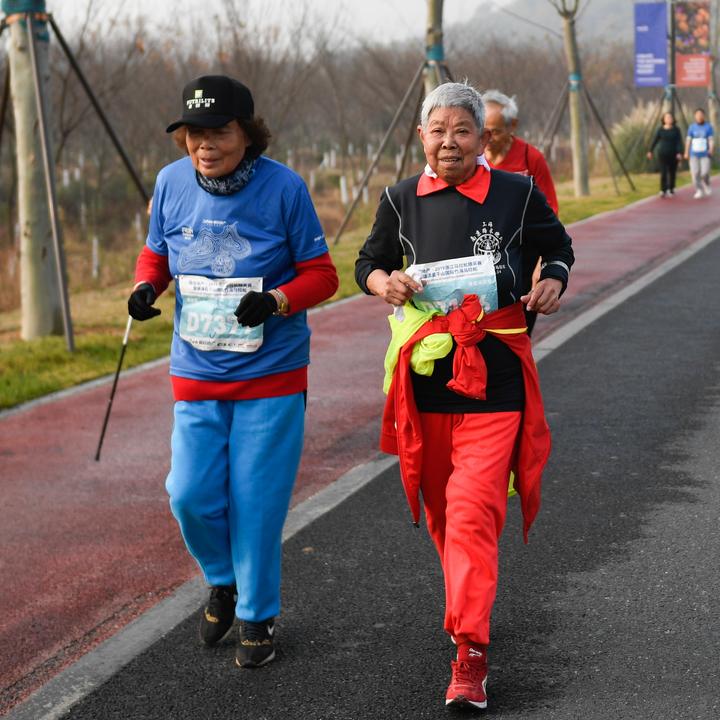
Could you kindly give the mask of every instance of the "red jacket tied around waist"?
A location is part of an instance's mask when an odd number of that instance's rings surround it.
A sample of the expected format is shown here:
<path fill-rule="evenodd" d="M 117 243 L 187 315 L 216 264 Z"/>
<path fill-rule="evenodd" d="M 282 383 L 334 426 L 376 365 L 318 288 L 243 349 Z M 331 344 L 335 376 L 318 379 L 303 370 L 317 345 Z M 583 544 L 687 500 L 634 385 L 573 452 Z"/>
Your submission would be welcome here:
<path fill-rule="evenodd" d="M 525 320 L 521 303 L 516 303 L 486 315 L 476 295 L 466 295 L 460 308 L 444 316 L 436 316 L 422 326 L 401 348 L 384 408 L 380 446 L 384 452 L 398 455 L 402 480 L 414 522 L 418 524 L 420 512 L 419 491 L 424 448 L 419 415 L 414 399 L 411 378 L 410 360 L 414 344 L 433 333 L 451 333 L 457 345 L 453 361 L 453 377 L 448 383 L 448 387 L 459 394 L 484 400 L 486 390 L 487 370 L 483 356 L 477 345 L 489 331 L 506 345 L 520 358 L 525 392 L 525 403 L 518 442 L 514 460 L 515 486 L 521 501 L 523 517 L 523 535 L 525 542 L 540 505 L 541 475 L 550 453 L 551 443 L 549 428 L 545 419 L 537 371 L 532 354 L 530 339 L 525 331 Z"/>

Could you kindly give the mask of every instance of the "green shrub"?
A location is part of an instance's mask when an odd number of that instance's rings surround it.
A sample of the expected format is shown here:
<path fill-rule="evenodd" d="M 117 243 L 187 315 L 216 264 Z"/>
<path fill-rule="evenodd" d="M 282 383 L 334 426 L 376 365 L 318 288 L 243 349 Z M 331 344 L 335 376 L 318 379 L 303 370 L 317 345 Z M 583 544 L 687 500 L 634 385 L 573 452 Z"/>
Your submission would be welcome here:
<path fill-rule="evenodd" d="M 657 168 L 655 160 L 648 160 L 646 155 L 658 125 L 654 121 L 657 114 L 657 106 L 653 104 L 642 104 L 636 106 L 624 119 L 614 125 L 611 132 L 613 142 L 628 171 L 637 173 L 655 171 Z M 612 159 L 614 170 L 617 173 L 622 171 L 614 157 Z"/>

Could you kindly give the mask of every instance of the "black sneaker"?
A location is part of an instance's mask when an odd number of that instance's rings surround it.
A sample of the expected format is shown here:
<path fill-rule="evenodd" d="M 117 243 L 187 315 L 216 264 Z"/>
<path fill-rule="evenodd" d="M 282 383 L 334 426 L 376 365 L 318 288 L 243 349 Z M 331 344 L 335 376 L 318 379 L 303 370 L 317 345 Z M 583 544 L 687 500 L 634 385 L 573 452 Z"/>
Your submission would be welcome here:
<path fill-rule="evenodd" d="M 234 622 L 237 596 L 236 587 L 232 586 L 211 586 L 209 599 L 201 618 L 199 631 L 202 642 L 209 646 L 213 646 L 226 637 Z"/>
<path fill-rule="evenodd" d="M 273 642 L 274 632 L 274 617 L 267 620 L 259 622 L 240 621 L 240 626 L 238 643 L 236 647 L 236 665 L 245 668 L 252 668 L 259 667 L 268 663 L 274 659 L 275 651 Z"/>

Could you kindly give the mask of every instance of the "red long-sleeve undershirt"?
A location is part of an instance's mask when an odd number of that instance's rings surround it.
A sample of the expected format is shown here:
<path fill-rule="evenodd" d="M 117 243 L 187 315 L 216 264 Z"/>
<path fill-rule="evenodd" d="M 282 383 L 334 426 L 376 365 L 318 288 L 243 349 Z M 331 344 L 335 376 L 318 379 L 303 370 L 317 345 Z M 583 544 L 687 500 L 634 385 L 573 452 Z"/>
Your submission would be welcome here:
<path fill-rule="evenodd" d="M 298 312 L 309 308 L 329 298 L 336 292 L 338 285 L 337 273 L 328 252 L 317 257 L 294 264 L 297 276 L 290 281 L 277 287 L 287 296 L 291 313 Z M 172 279 L 169 268 L 167 256 L 156 253 L 145 245 L 137 260 L 135 274 L 136 286 L 144 281 L 150 283 L 158 296 L 165 291 Z"/>
<path fill-rule="evenodd" d="M 307 368 L 303 368 L 245 381 L 223 382 L 202 381 L 173 376 L 172 381 L 175 400 L 235 400 L 277 396 L 304 391 L 307 387 Z M 319 256 L 295 264 L 296 278 L 276 288 L 284 293 L 288 300 L 290 314 L 310 308 L 327 299 L 335 293 L 339 283 L 337 273 L 328 252 Z M 157 253 L 145 246 L 137 259 L 135 273 L 135 286 L 145 282 L 150 283 L 158 296 L 166 290 L 172 278 L 168 264 L 168 257 Z"/>

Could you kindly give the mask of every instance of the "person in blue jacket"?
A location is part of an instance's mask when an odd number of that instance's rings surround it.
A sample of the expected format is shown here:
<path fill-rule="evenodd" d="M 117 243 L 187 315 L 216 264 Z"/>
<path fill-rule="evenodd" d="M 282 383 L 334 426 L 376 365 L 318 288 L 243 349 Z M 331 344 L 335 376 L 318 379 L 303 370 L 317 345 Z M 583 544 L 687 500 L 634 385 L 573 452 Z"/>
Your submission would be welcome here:
<path fill-rule="evenodd" d="M 714 149 L 714 130 L 711 124 L 705 120 L 705 114 L 703 108 L 696 108 L 694 115 L 695 122 L 690 125 L 687 132 L 684 157 L 689 160 L 691 174 L 696 190 L 693 199 L 700 199 L 711 194 L 710 176 L 711 160 Z"/>
<path fill-rule="evenodd" d="M 200 619 L 200 640 L 212 647 L 229 633 L 237 617 L 239 629 L 235 663 L 242 667 L 260 667 L 275 658 L 275 619 L 280 609 L 281 536 L 302 451 L 310 334 L 305 310 L 333 295 L 339 283 L 316 212 L 301 176 L 263 154 L 271 136 L 262 118 L 255 116 L 252 94 L 241 82 L 223 75 L 207 75 L 191 81 L 183 89 L 181 118 L 166 129 L 188 155 L 163 168 L 158 175 L 153 197 L 147 242 L 137 261 L 134 288 L 127 305 L 131 317 L 143 321 L 158 314 L 154 299 L 175 280 L 175 316 L 169 370 L 175 402 L 171 465 L 166 484 L 172 510 L 189 551 L 198 563 L 211 592 Z"/>

